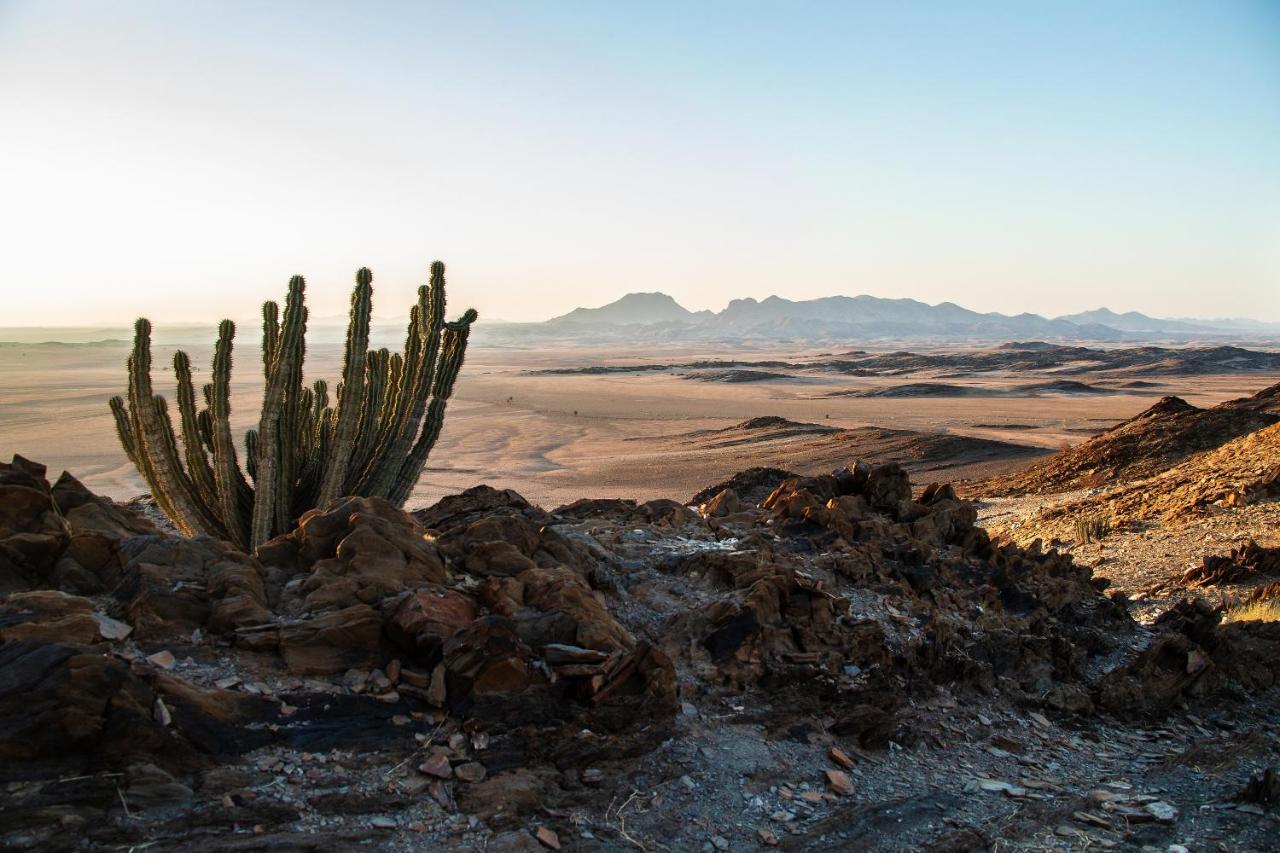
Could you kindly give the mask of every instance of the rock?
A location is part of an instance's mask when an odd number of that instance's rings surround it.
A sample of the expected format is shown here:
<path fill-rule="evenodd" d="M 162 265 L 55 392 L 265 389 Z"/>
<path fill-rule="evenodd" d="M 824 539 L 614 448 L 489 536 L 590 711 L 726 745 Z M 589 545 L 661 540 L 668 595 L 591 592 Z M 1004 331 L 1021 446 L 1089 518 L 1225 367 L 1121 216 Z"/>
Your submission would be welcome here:
<path fill-rule="evenodd" d="M 102 638 L 108 640 L 119 640 L 127 638 L 134 630 L 131 626 L 100 613 L 91 614 L 99 626 L 99 633 Z"/>
<path fill-rule="evenodd" d="M 299 590 L 305 596 L 304 607 L 311 610 L 378 604 L 382 599 L 428 583 L 442 583 L 445 579 L 444 563 L 436 546 L 425 538 L 423 529 L 414 519 L 380 498 L 342 498 L 324 510 L 313 510 L 304 514 L 292 536 L 297 544 L 297 560 L 300 566 L 311 571 Z M 272 552 L 287 559 L 287 551 L 277 546 Z"/>
<path fill-rule="evenodd" d="M 453 773 L 447 753 L 443 751 L 437 751 L 430 754 L 426 760 L 419 765 L 419 771 L 429 776 L 441 779 L 448 779 L 452 777 Z"/>
<path fill-rule="evenodd" d="M 433 665 L 439 660 L 445 641 L 474 621 L 477 616 L 476 602 L 470 597 L 436 584 L 432 584 L 423 589 L 405 595 L 390 606 L 385 619 L 385 629 L 389 638 L 401 647 L 414 652 L 426 663 Z"/>
<path fill-rule="evenodd" d="M 851 770 L 854 766 L 853 760 L 845 753 L 837 747 L 832 746 L 829 751 L 829 758 L 840 767 L 846 770 Z"/>
<path fill-rule="evenodd" d="M 835 793 L 842 796 L 846 796 L 851 795 L 854 791 L 852 783 L 848 775 L 842 771 L 838 770 L 825 770 L 824 775 L 827 786 Z"/>
<path fill-rule="evenodd" d="M 1177 810 L 1169 804 L 1162 801 L 1147 803 L 1144 807 L 1145 811 L 1161 823 L 1172 823 L 1176 821 L 1178 814 Z"/>
<path fill-rule="evenodd" d="M 45 476 L 45 467 L 15 454 L 10 463 L 0 463 L 0 594 L 48 584 L 56 564 L 70 540 L 70 533 L 55 503 Z"/>
<path fill-rule="evenodd" d="M 155 682 L 142 678 L 116 657 L 83 653 L 71 647 L 20 640 L 0 644 L 0 763 L 40 763 L 63 775 L 78 775 L 91 765 L 119 768 L 146 760 L 170 772 L 184 772 L 209 766 L 214 752 L 261 744 L 260 735 L 244 732 L 242 727 L 262 711 L 220 691 L 202 691 L 158 673 Z M 159 701 L 166 711 L 157 715 Z M 162 722 L 167 713 L 172 725 Z"/>
<path fill-rule="evenodd" d="M 545 827 L 538 827 L 535 833 L 535 836 L 540 844 L 549 849 L 558 851 L 562 848 L 557 834 L 549 828 Z"/>
<path fill-rule="evenodd" d="M 236 630 L 236 642 L 249 648 L 263 650 L 278 650 L 292 673 L 300 675 L 320 675 L 344 672 L 350 669 L 371 668 L 377 664 L 382 630 L 382 621 L 377 612 L 367 605 L 362 604 L 300 620 Z"/>
<path fill-rule="evenodd" d="M 28 592 L 12 593 L 0 606 L 0 641 L 8 642 L 22 640 L 79 645 L 91 645 L 100 639 L 99 615 L 94 613 L 94 603 L 88 599 L 53 590 L 35 590 Z"/>
<path fill-rule="evenodd" d="M 757 831 L 757 837 L 759 841 L 763 846 L 774 847 L 779 845 L 779 840 L 776 834 L 767 828 L 762 828 Z"/>
<path fill-rule="evenodd" d="M 866 485 L 862 488 L 862 493 L 873 508 L 893 515 L 903 503 L 909 503 L 911 499 L 911 489 L 909 477 L 899 464 L 891 462 L 871 468 L 867 473 Z"/>
<path fill-rule="evenodd" d="M 483 765 L 477 762 L 464 762 L 453 769 L 455 774 L 460 781 L 468 783 L 475 783 L 483 781 L 486 776 L 486 771 Z"/>
<path fill-rule="evenodd" d="M 147 656 L 147 660 L 154 665 L 162 669 L 171 670 L 175 668 L 176 664 L 176 658 L 169 650 L 164 650 Z"/>
<path fill-rule="evenodd" d="M 1088 692 L 1078 685 L 1064 684 L 1055 684 L 1046 694 L 1043 701 L 1047 707 L 1073 714 L 1086 715 L 1092 714 L 1094 710 L 1094 704 Z"/>
<path fill-rule="evenodd" d="M 1273 767 L 1268 767 L 1263 771 L 1252 776 L 1236 799 L 1242 802 L 1264 806 L 1270 809 L 1280 806 L 1280 773 Z"/>
<path fill-rule="evenodd" d="M 518 768 L 513 770 L 491 775 L 482 782 L 459 787 L 457 794 L 459 807 L 465 812 L 487 820 L 500 816 L 506 817 L 527 815 L 542 805 L 554 805 L 558 774 L 552 771 Z"/>
<path fill-rule="evenodd" d="M 703 516 L 719 518 L 739 513 L 749 508 L 732 488 L 726 488 L 704 503 L 698 509 Z"/>

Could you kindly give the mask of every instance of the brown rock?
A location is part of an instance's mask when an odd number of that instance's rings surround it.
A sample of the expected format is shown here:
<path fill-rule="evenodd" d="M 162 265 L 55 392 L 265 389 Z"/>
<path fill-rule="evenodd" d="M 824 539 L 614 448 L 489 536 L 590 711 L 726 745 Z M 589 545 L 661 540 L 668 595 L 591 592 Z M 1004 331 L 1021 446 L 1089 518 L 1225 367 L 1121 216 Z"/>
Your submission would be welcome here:
<path fill-rule="evenodd" d="M 454 768 L 454 773 L 460 781 L 468 783 L 475 783 L 483 781 L 486 776 L 486 770 L 483 765 L 477 762 L 465 762 Z"/>
<path fill-rule="evenodd" d="M 558 789 L 558 774 L 553 771 L 519 768 L 490 776 L 481 782 L 460 787 L 457 792 L 458 804 L 464 812 L 474 814 L 486 820 L 499 816 L 522 816 L 532 812 L 543 804 L 554 805 L 553 795 Z"/>
<path fill-rule="evenodd" d="M 832 746 L 829 751 L 829 758 L 840 767 L 846 770 L 854 769 L 854 762 L 850 757 L 839 748 Z"/>
<path fill-rule="evenodd" d="M 699 510 L 703 516 L 720 518 L 741 512 L 749 508 L 732 488 L 726 488 L 705 503 L 700 506 Z"/>
<path fill-rule="evenodd" d="M 406 595 L 395 603 L 387 614 L 385 624 L 387 635 L 398 645 L 406 649 L 423 653 L 428 659 L 440 653 L 446 640 L 475 620 L 477 613 L 475 602 L 468 596 L 436 584 L 431 584 L 426 588 Z"/>
<path fill-rule="evenodd" d="M 447 753 L 441 750 L 432 753 L 419 766 L 419 771 L 429 776 L 442 779 L 448 779 L 452 777 L 453 773 Z"/>
<path fill-rule="evenodd" d="M 549 849 L 558 851 L 562 848 L 557 834 L 549 828 L 545 827 L 539 827 L 536 831 L 535 836 L 541 845 Z"/>
<path fill-rule="evenodd" d="M 297 543 L 297 563 L 302 568 L 310 567 L 311 575 L 302 585 L 306 608 L 314 609 L 378 603 L 385 597 L 429 583 L 439 583 L 445 580 L 444 565 L 436 546 L 425 538 L 423 530 L 412 517 L 379 498 L 351 498 L 340 499 L 325 510 L 313 510 L 304 514 L 292 536 Z M 274 545 L 271 554 L 288 559 L 287 549 Z"/>
<path fill-rule="evenodd" d="M 377 612 L 366 605 L 356 605 L 348 608 L 292 622 L 238 629 L 236 633 L 236 643 L 250 648 L 279 651 L 291 671 L 299 675 L 333 674 L 351 669 L 369 669 L 377 664 L 382 624 Z"/>
<path fill-rule="evenodd" d="M 93 612 L 94 605 L 91 600 L 53 590 L 37 590 L 11 594 L 0 606 L 0 641 L 7 642 L 21 640 L 79 645 L 89 645 L 99 641 L 101 634 L 99 615 Z"/>
<path fill-rule="evenodd" d="M 846 796 L 851 795 L 854 791 L 852 783 L 848 775 L 842 771 L 838 770 L 826 770 L 824 773 L 826 782 L 829 788 L 835 793 L 842 796 Z"/>

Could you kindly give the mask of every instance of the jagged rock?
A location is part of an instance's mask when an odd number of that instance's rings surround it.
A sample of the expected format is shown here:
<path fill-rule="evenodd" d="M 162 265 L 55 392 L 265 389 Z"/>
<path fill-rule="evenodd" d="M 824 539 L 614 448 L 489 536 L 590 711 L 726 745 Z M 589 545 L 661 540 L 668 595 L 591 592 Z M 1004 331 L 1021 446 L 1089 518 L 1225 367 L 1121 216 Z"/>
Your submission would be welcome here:
<path fill-rule="evenodd" d="M 730 488 L 726 488 L 700 506 L 700 512 L 707 517 L 723 517 L 741 512 L 748 507 L 739 497 L 736 491 Z"/>
<path fill-rule="evenodd" d="M 437 544 L 450 563 L 474 575 L 485 577 L 513 577 L 531 568 L 565 565 L 584 575 L 596 563 L 583 545 L 569 540 L 550 527 L 552 516 L 539 508 L 532 506 L 512 490 L 497 491 L 485 485 L 443 499 L 434 507 L 414 512 L 413 516 L 429 529 L 437 533 Z"/>
<path fill-rule="evenodd" d="M 1208 555 L 1203 558 L 1201 566 L 1191 568 L 1185 572 L 1181 580 L 1182 584 L 1193 587 L 1242 582 L 1269 575 L 1280 576 L 1280 547 L 1264 548 L 1251 539 L 1244 545 L 1234 549 L 1227 555 Z"/>
<path fill-rule="evenodd" d="M 445 579 L 444 563 L 435 545 L 424 537 L 424 531 L 411 517 L 380 498 L 344 498 L 324 510 L 313 510 L 303 515 L 296 530 L 288 535 L 296 544 L 296 552 L 274 539 L 259 551 L 259 558 L 289 561 L 310 572 L 298 590 L 305 597 L 302 605 L 307 611 L 352 606 L 356 604 L 377 605 L 382 599 L 428 583 L 439 583 Z"/>
<path fill-rule="evenodd" d="M 69 531 L 51 495 L 45 467 L 15 454 L 10 463 L 0 463 L 0 593 L 46 585 L 57 561 L 70 539 Z"/>
<path fill-rule="evenodd" d="M 0 641 L 8 642 L 19 640 L 77 645 L 90 645 L 102 639 L 100 617 L 94 614 L 95 605 L 91 600 L 52 590 L 37 590 L 9 595 L 0 606 Z"/>
<path fill-rule="evenodd" d="M 401 647 L 416 654 L 416 659 L 426 665 L 433 665 L 439 661 L 445 641 L 477 619 L 476 603 L 472 598 L 434 583 L 416 592 L 407 594 L 386 609 L 385 629 L 388 636 Z"/>
<path fill-rule="evenodd" d="M 179 693 L 166 687 L 182 684 L 173 679 L 151 685 L 122 661 L 106 655 L 84 653 L 68 646 L 21 640 L 0 644 L 0 769 L 0 776 L 11 779 L 52 766 L 71 775 L 101 767 L 118 768 L 145 760 L 172 772 L 184 772 L 212 765 L 212 754 L 235 742 L 229 732 L 245 721 L 241 699 L 210 695 L 184 684 Z M 160 695 L 173 707 L 174 728 L 166 728 L 153 719 L 153 706 Z"/>
<path fill-rule="evenodd" d="M 1134 481 L 1160 474 L 1198 453 L 1221 447 L 1229 442 L 1280 422 L 1280 412 L 1274 386 L 1252 396 L 1226 402 L 1209 409 L 1200 409 L 1177 397 L 1168 396 L 1137 415 L 1064 452 L 995 483 L 994 493 L 1029 492 L 1060 492 L 1083 486 L 1097 486 L 1123 480 Z"/>
<path fill-rule="evenodd" d="M 867 480 L 862 492 L 872 507 L 890 514 L 896 512 L 900 505 L 911 500 L 911 487 L 908 475 L 897 463 L 889 463 L 871 468 L 867 473 Z"/>
<path fill-rule="evenodd" d="M 291 671 L 300 675 L 318 675 L 344 672 L 350 669 L 371 668 L 378 663 L 382 629 L 382 621 L 377 611 L 367 605 L 359 604 L 337 611 L 333 611 L 303 619 L 240 629 L 235 633 L 237 643 L 253 649 L 278 651 Z"/>
<path fill-rule="evenodd" d="M 521 693 L 533 684 L 544 680 L 530 665 L 531 652 L 519 638 L 514 626 L 507 620 L 498 616 L 487 616 L 476 620 L 450 637 L 442 646 L 449 702 L 457 708 L 461 703 L 492 695 L 505 696 Z"/>
<path fill-rule="evenodd" d="M 767 467 L 754 467 L 736 473 L 727 480 L 704 489 L 692 497 L 686 504 L 697 506 L 705 503 L 724 490 L 731 489 L 745 502 L 753 506 L 763 501 L 783 480 L 796 477 L 796 473 L 782 469 Z"/>
<path fill-rule="evenodd" d="M 122 540 L 119 544 L 120 567 L 104 577 L 112 587 L 112 594 L 124 604 L 127 621 L 133 625 L 142 639 L 184 633 L 207 627 L 221 631 L 268 621 L 264 570 L 256 560 L 232 548 L 226 543 L 206 537 L 189 539 L 154 534 Z"/>

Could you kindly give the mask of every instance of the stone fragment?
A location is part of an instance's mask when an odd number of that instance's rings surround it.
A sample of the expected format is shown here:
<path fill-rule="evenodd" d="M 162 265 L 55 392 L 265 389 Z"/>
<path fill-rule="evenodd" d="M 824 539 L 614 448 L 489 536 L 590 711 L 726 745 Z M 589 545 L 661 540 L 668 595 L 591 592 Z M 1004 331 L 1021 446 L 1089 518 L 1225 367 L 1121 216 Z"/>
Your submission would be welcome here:
<path fill-rule="evenodd" d="M 452 777 L 453 773 L 447 752 L 437 751 L 431 754 L 419 766 L 419 771 L 430 776 L 441 779 L 448 779 Z"/>
<path fill-rule="evenodd" d="M 562 847 L 557 833 L 545 826 L 539 826 L 535 832 L 535 836 L 539 843 L 549 849 L 559 851 Z"/>
<path fill-rule="evenodd" d="M 829 769 L 824 772 L 825 779 L 828 787 L 835 793 L 842 796 L 847 796 L 853 794 L 854 790 L 852 783 L 848 775 L 842 771 Z"/>
<path fill-rule="evenodd" d="M 461 781 L 468 783 L 475 783 L 483 781 L 486 776 L 486 771 L 483 765 L 477 762 L 465 762 L 453 768 L 455 776 Z"/>

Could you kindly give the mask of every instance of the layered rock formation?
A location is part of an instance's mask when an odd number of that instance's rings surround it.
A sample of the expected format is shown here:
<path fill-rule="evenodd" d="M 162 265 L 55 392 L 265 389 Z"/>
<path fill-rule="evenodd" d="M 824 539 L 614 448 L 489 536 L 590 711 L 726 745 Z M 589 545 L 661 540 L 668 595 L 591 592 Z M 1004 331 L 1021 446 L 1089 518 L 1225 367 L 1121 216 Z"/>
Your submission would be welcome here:
<path fill-rule="evenodd" d="M 628 796 L 627 767 L 661 754 L 684 723 L 728 706 L 783 739 L 816 720 L 849 751 L 920 743 L 920 707 L 940 694 L 1001 703 L 1071 720 L 1097 713 L 1163 715 L 1179 705 L 1272 687 L 1280 638 L 1270 627 L 1218 626 L 1216 614 L 1188 607 L 1151 631 L 1139 627 L 1091 571 L 1058 552 L 994 541 L 977 525 L 975 508 L 944 484 L 915 491 L 900 466 L 857 464 L 817 478 L 755 470 L 729 481 L 752 493 L 722 488 L 693 507 L 674 501 L 584 500 L 547 512 L 511 492 L 480 486 L 408 514 L 377 498 L 346 498 L 304 515 L 296 528 L 246 555 L 215 539 L 174 537 L 64 476 L 50 487 L 42 467 L 17 457 L 0 472 L 0 773 L 7 783 L 0 844 L 20 850 L 159 843 L 166 849 L 345 849 L 377 838 L 391 847 L 491 845 L 489 849 L 527 849 L 574 833 L 573 808 Z M 601 850 L 628 843 L 621 821 Z M 847 777 L 830 784 L 840 797 L 853 791 Z"/>

